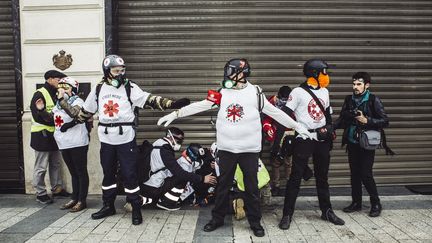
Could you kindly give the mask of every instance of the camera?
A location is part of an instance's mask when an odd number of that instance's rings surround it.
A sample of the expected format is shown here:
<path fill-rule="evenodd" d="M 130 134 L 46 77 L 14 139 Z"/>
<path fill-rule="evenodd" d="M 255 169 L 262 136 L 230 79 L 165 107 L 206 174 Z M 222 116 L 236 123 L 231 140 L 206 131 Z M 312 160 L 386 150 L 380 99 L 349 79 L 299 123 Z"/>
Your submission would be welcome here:
<path fill-rule="evenodd" d="M 362 114 L 359 110 L 355 109 L 356 110 L 350 110 L 349 112 L 352 117 L 355 117 L 363 115 Z"/>

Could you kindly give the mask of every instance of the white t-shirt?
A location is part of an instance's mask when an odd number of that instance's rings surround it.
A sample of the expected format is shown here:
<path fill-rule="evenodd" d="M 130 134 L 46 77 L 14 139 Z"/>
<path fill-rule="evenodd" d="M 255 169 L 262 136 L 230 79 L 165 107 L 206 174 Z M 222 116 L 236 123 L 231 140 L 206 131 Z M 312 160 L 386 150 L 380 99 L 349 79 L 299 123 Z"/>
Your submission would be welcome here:
<path fill-rule="evenodd" d="M 294 113 L 297 121 L 299 123 L 308 129 L 314 129 L 319 128 L 325 126 L 326 122 L 325 115 L 313 98 L 307 91 L 300 87 L 295 87 L 292 91 L 289 96 L 286 106 L 291 109 Z M 311 90 L 317 97 L 321 102 L 326 110 L 330 105 L 329 96 L 329 91 L 325 88 L 321 88 L 317 90 L 311 89 Z"/>
<path fill-rule="evenodd" d="M 87 111 L 93 113 L 99 112 L 99 122 L 108 124 L 113 123 L 120 123 L 133 122 L 135 117 L 134 112 L 133 113 L 135 107 L 143 108 L 150 94 L 142 90 L 139 86 L 134 83 L 131 83 L 131 91 L 130 98 L 133 104 L 133 108 L 131 105 L 128 98 L 124 84 L 117 88 L 103 83 L 99 93 L 98 104 L 96 102 L 96 85 L 92 90 L 86 100 L 83 107 Z M 135 136 L 135 131 L 132 126 L 122 126 L 123 132 L 122 136 L 119 133 L 120 126 L 110 127 L 98 126 L 98 135 L 101 142 L 113 145 L 125 144 L 133 140 Z M 108 134 L 105 134 L 106 127 Z"/>
<path fill-rule="evenodd" d="M 89 144 L 89 140 L 87 128 L 86 128 L 85 124 L 77 124 L 69 129 L 65 132 L 60 131 L 61 126 L 73 120 L 66 112 L 65 110 L 60 108 L 56 105 L 53 109 L 54 120 L 55 126 L 54 137 L 60 150 L 78 147 L 85 146 Z M 71 105 L 74 106 L 78 106 L 82 107 L 84 102 L 81 98 L 76 98 Z"/>

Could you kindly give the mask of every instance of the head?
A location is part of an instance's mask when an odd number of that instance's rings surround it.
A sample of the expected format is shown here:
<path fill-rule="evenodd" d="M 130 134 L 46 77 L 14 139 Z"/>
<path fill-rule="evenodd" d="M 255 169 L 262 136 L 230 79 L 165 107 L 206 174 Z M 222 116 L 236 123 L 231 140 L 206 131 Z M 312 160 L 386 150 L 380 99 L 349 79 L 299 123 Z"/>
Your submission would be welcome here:
<path fill-rule="evenodd" d="M 353 93 L 355 96 L 359 96 L 363 95 L 366 90 L 368 90 L 368 89 L 370 85 L 371 79 L 370 75 L 366 72 L 357 72 L 352 76 L 353 88 Z"/>
<path fill-rule="evenodd" d="M 172 127 L 167 129 L 165 137 L 164 137 L 166 141 L 170 144 L 175 151 L 179 151 L 183 142 L 184 138 L 184 132 L 180 129 L 176 127 Z"/>
<path fill-rule="evenodd" d="M 198 168 L 202 166 L 203 162 L 203 159 L 205 155 L 205 151 L 203 147 L 200 144 L 196 143 L 191 143 L 186 149 L 183 153 L 182 155 L 192 164 L 194 168 Z"/>
<path fill-rule="evenodd" d="M 67 77 L 64 73 L 54 70 L 48 70 L 44 75 L 44 77 L 47 83 L 53 87 L 56 88 L 58 87 L 59 80 L 65 77 Z"/>
<path fill-rule="evenodd" d="M 59 89 L 61 88 L 65 90 L 65 94 L 66 93 L 70 96 L 77 95 L 78 93 L 79 87 L 79 83 L 74 79 L 70 77 L 65 77 L 61 79 L 60 79 L 58 83 L 58 87 Z"/>
<path fill-rule="evenodd" d="M 234 88 L 239 84 L 243 84 L 247 82 L 247 78 L 249 77 L 251 68 L 247 60 L 243 58 L 237 59 L 239 58 L 235 59 L 232 59 L 227 62 L 224 68 L 224 78 L 222 82 L 222 87 L 230 89 L 230 88 Z"/>
<path fill-rule="evenodd" d="M 329 85 L 330 81 L 330 79 L 327 70 L 328 72 L 328 65 L 325 61 L 318 59 L 310 59 L 304 64 L 303 68 L 303 72 L 307 79 L 307 83 L 311 86 L 312 86 L 320 88 L 325 88 Z"/>
<path fill-rule="evenodd" d="M 288 86 L 281 86 L 276 97 L 277 97 L 276 104 L 277 107 L 281 107 L 285 105 L 288 99 L 289 95 L 291 92 L 291 88 Z"/>
<path fill-rule="evenodd" d="M 121 86 L 121 84 L 125 83 L 127 79 L 125 74 L 126 66 L 124 61 L 120 56 L 116 55 L 109 55 L 104 58 L 102 65 L 103 70 L 104 74 L 104 78 L 108 83 L 117 88 Z"/>

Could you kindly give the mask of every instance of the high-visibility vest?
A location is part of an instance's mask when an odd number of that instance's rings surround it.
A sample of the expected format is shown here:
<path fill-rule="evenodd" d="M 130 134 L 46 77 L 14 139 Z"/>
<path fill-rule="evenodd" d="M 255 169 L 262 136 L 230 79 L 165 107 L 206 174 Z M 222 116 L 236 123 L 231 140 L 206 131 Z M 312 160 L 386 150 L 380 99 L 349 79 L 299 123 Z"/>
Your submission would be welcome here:
<path fill-rule="evenodd" d="M 54 107 L 54 102 L 51 96 L 48 91 L 45 87 L 43 87 L 35 91 L 36 93 L 37 91 L 41 92 L 45 100 L 45 108 L 48 113 L 50 113 Z M 38 132 L 43 130 L 47 130 L 49 132 L 54 132 L 55 130 L 55 126 L 50 126 L 42 124 L 36 122 L 32 116 L 32 119 L 31 132 Z"/>

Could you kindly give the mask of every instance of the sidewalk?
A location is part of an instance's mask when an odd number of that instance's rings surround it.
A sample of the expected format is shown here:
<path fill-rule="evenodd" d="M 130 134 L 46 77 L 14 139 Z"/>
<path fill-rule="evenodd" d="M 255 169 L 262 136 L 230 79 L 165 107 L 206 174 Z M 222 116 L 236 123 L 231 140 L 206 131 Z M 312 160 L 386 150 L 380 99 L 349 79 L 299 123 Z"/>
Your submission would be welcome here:
<path fill-rule="evenodd" d="M 281 217 L 283 197 L 272 198 L 272 206 L 263 207 L 263 215 L 262 224 L 266 231 L 266 237 L 256 238 L 248 226 L 247 220 L 237 221 L 230 216 L 226 216 L 225 225 L 213 232 L 207 233 L 201 230 L 211 217 L 211 208 L 197 208 L 185 206 L 179 211 L 172 212 L 144 209 L 143 213 L 144 223 L 136 227 L 131 224 L 130 214 L 126 213 L 122 207 L 124 200 L 124 196 L 119 196 L 116 202 L 117 214 L 101 220 L 92 220 L 89 216 L 100 208 L 101 202 L 100 196 L 94 195 L 89 197 L 88 209 L 78 213 L 70 213 L 58 209 L 67 199 L 56 200 L 54 204 L 44 206 L 37 203 L 33 195 L 0 195 L 0 242 L 133 242 L 432 242 L 432 196 L 411 194 L 404 191 L 401 195 L 387 195 L 383 193 L 381 198 L 384 210 L 381 217 L 375 218 L 368 217 L 369 203 L 365 203 L 363 211 L 358 213 L 348 214 L 342 212 L 341 208 L 350 203 L 350 196 L 332 196 L 332 203 L 337 215 L 346 221 L 345 226 L 336 226 L 320 219 L 320 213 L 316 196 L 302 196 L 298 198 L 294 219 L 289 230 L 285 231 L 280 230 L 277 225 Z M 368 202 L 368 198 L 364 197 L 364 202 Z"/>

